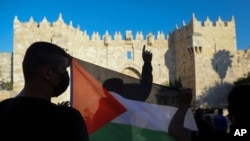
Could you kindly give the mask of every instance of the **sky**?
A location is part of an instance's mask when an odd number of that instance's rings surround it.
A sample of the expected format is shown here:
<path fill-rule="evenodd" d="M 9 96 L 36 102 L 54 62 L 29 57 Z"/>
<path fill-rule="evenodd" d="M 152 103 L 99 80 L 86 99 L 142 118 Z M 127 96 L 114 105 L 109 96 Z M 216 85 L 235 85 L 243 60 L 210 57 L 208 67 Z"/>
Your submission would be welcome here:
<path fill-rule="evenodd" d="M 237 49 L 247 50 L 250 46 L 250 16 L 249 12 L 250 4 L 250 0 L 0 0 L 0 52 L 13 52 L 13 25 L 14 17 L 17 16 L 20 22 L 28 22 L 31 16 L 38 24 L 45 16 L 50 23 L 56 22 L 61 12 L 64 22 L 68 25 L 71 20 L 75 29 L 79 25 L 82 31 L 86 30 L 87 34 L 91 36 L 93 32 L 98 32 L 102 36 L 107 30 L 112 37 L 116 31 L 120 31 L 122 35 L 125 35 L 126 30 L 131 30 L 134 36 L 138 30 L 143 33 L 144 37 L 150 32 L 156 35 L 159 30 L 166 35 L 174 30 L 176 26 L 182 27 L 183 20 L 187 24 L 190 22 L 193 12 L 199 21 L 204 21 L 208 16 L 212 22 L 216 22 L 220 16 L 223 21 L 230 21 L 233 15 L 236 23 L 236 31 Z"/>

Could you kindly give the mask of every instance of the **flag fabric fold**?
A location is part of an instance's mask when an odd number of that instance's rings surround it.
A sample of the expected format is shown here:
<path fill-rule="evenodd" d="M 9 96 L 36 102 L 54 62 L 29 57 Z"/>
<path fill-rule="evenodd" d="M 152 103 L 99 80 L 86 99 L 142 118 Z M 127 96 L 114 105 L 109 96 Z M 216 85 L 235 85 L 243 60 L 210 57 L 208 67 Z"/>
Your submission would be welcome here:
<path fill-rule="evenodd" d="M 113 119 L 117 116 L 126 111 L 126 109 L 112 96 L 85 70 L 73 59 L 72 61 L 71 74 L 71 102 L 72 106 L 79 110 L 83 117 L 86 123 L 89 134 L 91 134 Z M 100 118 L 98 117 L 103 118 L 100 120 L 96 118 Z"/>
<path fill-rule="evenodd" d="M 168 133 L 168 125 L 177 109 L 177 108 L 170 106 L 166 106 L 126 99 L 114 92 L 109 92 L 92 76 L 75 60 L 73 58 L 71 68 L 71 100 L 72 106 L 80 111 L 86 123 L 90 138 L 91 141 L 136 141 L 175 141 Z M 190 108 L 185 117 L 185 122 L 184 126 L 188 128 L 193 130 L 197 130 L 197 129 L 192 113 Z"/>

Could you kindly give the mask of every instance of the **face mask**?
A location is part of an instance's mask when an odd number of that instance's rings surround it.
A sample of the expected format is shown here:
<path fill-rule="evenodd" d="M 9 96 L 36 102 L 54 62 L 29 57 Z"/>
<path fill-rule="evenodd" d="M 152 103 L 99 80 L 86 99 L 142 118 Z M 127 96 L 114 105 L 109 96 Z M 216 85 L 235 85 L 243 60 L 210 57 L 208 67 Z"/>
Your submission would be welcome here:
<path fill-rule="evenodd" d="M 59 84 L 55 87 L 54 86 L 55 97 L 57 97 L 63 93 L 67 88 L 69 84 L 69 75 L 67 71 L 63 73 L 59 73 L 60 75 L 60 80 Z"/>

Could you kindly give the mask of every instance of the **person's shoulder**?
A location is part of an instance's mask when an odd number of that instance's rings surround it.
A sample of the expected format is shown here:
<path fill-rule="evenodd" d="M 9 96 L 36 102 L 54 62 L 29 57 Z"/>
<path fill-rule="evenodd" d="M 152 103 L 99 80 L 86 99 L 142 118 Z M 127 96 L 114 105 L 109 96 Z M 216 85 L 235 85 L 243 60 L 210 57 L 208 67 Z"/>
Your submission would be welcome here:
<path fill-rule="evenodd" d="M 13 103 L 11 102 L 15 100 L 15 98 L 8 98 L 6 99 L 5 99 L 1 101 L 0 102 L 0 108 L 8 105 L 8 103 Z"/>
<path fill-rule="evenodd" d="M 220 115 L 218 114 L 214 116 L 214 119 L 218 120 L 219 119 L 224 118 Z"/>
<path fill-rule="evenodd" d="M 1 101 L 0 100 L 0 104 L 5 103 L 14 99 L 15 98 L 9 98 L 5 99 Z"/>
<path fill-rule="evenodd" d="M 84 118 L 83 117 L 81 113 L 76 109 L 72 107 L 58 106 L 57 110 L 56 113 L 57 111 L 57 116 L 61 117 L 60 118 L 60 121 L 65 121 L 64 124 L 69 125 L 69 124 L 74 125 L 79 124 L 76 126 L 81 126 L 79 125 L 85 126 Z"/>

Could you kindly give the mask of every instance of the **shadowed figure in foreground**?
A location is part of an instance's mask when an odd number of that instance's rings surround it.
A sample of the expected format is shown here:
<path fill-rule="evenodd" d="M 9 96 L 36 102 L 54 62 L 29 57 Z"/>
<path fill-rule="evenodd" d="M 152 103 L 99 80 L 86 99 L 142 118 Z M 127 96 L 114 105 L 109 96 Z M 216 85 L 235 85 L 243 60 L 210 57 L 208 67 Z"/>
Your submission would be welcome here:
<path fill-rule="evenodd" d="M 34 42 L 27 50 L 22 64 L 25 84 L 24 87 L 16 97 L 7 99 L 1 102 L 0 103 L 0 141 L 9 140 L 26 140 L 24 141 L 43 140 L 78 141 L 89 141 L 89 138 L 84 120 L 79 111 L 74 108 L 66 106 L 57 105 L 51 102 L 51 97 L 57 97 L 63 93 L 67 88 L 69 84 L 69 76 L 67 69 L 71 61 L 71 57 L 59 46 L 46 42 Z"/>

